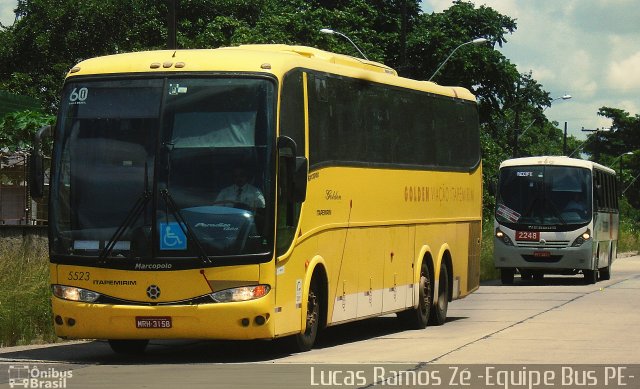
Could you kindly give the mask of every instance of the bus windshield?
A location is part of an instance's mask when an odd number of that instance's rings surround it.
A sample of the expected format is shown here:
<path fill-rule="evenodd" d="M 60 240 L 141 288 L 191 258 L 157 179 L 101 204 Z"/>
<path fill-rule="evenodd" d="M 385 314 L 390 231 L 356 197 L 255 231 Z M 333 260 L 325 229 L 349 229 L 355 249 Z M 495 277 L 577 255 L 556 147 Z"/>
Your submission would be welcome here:
<path fill-rule="evenodd" d="M 495 217 L 498 222 L 505 225 L 528 224 L 547 226 L 584 224 L 589 222 L 592 214 L 591 173 L 588 169 L 583 168 L 556 166 L 518 166 L 514 167 L 505 167 L 500 170 L 499 184 Z"/>
<path fill-rule="evenodd" d="M 270 80 L 257 78 L 180 78 L 83 80 L 67 83 L 62 95 L 61 114 L 57 130 L 51 191 L 52 255 L 113 258 L 168 257 L 172 258 L 228 256 L 267 253 L 273 246 L 274 159 L 271 146 L 274 133 L 275 85 Z"/>

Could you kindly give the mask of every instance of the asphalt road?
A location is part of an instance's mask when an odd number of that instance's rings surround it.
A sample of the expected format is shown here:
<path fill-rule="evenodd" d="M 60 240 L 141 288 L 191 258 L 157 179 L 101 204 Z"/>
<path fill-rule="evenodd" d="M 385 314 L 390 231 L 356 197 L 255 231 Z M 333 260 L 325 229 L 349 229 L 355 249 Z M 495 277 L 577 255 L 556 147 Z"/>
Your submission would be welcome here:
<path fill-rule="evenodd" d="M 143 357 L 124 357 L 113 354 L 108 345 L 101 341 L 60 343 L 56 345 L 0 348 L 0 387 L 10 387 L 10 377 L 17 388 L 25 377 L 32 379 L 27 387 L 106 388 L 119 387 L 173 388 L 177 387 L 264 388 L 334 386 L 349 387 L 385 386 L 398 387 L 495 387 L 503 389 L 545 387 L 640 387 L 640 255 L 618 259 L 613 266 L 611 280 L 584 286 L 582 276 L 548 276 L 541 282 L 516 280 L 512 286 L 503 286 L 496 282 L 483 283 L 479 291 L 462 300 L 450 303 L 447 324 L 418 331 L 404 329 L 392 315 L 330 328 L 323 335 L 315 349 L 306 353 L 290 354 L 283 342 L 153 341 Z M 519 377 L 520 381 L 503 381 L 510 377 Z M 469 381 L 459 371 L 469 371 Z"/>

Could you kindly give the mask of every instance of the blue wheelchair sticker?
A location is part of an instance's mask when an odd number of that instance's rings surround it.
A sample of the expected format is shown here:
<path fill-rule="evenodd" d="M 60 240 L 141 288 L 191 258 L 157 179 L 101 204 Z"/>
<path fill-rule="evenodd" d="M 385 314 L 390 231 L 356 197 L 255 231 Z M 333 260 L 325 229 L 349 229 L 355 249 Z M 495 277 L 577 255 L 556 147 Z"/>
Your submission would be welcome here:
<path fill-rule="evenodd" d="M 187 239 L 184 232 L 179 223 L 175 222 L 170 222 L 168 223 L 160 223 L 160 250 L 187 250 Z"/>

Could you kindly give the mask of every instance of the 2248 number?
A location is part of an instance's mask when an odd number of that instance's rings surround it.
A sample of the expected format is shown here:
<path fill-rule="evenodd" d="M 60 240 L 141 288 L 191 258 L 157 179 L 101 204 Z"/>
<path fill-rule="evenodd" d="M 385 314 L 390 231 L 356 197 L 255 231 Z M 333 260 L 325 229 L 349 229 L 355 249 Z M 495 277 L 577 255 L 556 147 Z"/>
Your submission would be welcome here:
<path fill-rule="evenodd" d="M 76 272 L 70 271 L 67 278 L 68 280 L 79 281 L 89 281 L 90 279 L 90 272 Z"/>

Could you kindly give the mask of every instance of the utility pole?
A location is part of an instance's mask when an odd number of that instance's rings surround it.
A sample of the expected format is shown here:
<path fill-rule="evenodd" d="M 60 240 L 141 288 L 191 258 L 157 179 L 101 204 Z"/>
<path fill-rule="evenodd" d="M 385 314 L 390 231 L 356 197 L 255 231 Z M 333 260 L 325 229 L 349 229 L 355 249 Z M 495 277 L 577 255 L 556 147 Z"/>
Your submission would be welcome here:
<path fill-rule="evenodd" d="M 514 159 L 518 157 L 518 140 L 520 129 L 519 131 L 520 123 L 520 111 L 521 107 L 520 98 L 520 80 L 518 80 L 515 96 L 516 96 L 514 128 L 513 155 Z"/>
<path fill-rule="evenodd" d="M 400 49 L 399 62 L 401 67 L 406 67 L 407 36 L 407 25 L 408 21 L 407 10 L 407 0 L 403 0 L 401 6 L 401 19 L 400 42 Z"/>
<path fill-rule="evenodd" d="M 564 124 L 564 128 L 563 145 L 563 156 L 566 156 L 567 150 L 567 123 L 565 120 Z"/>
<path fill-rule="evenodd" d="M 172 50 L 177 49 L 176 28 L 176 2 L 179 0 L 168 0 L 167 36 L 167 49 Z"/>

